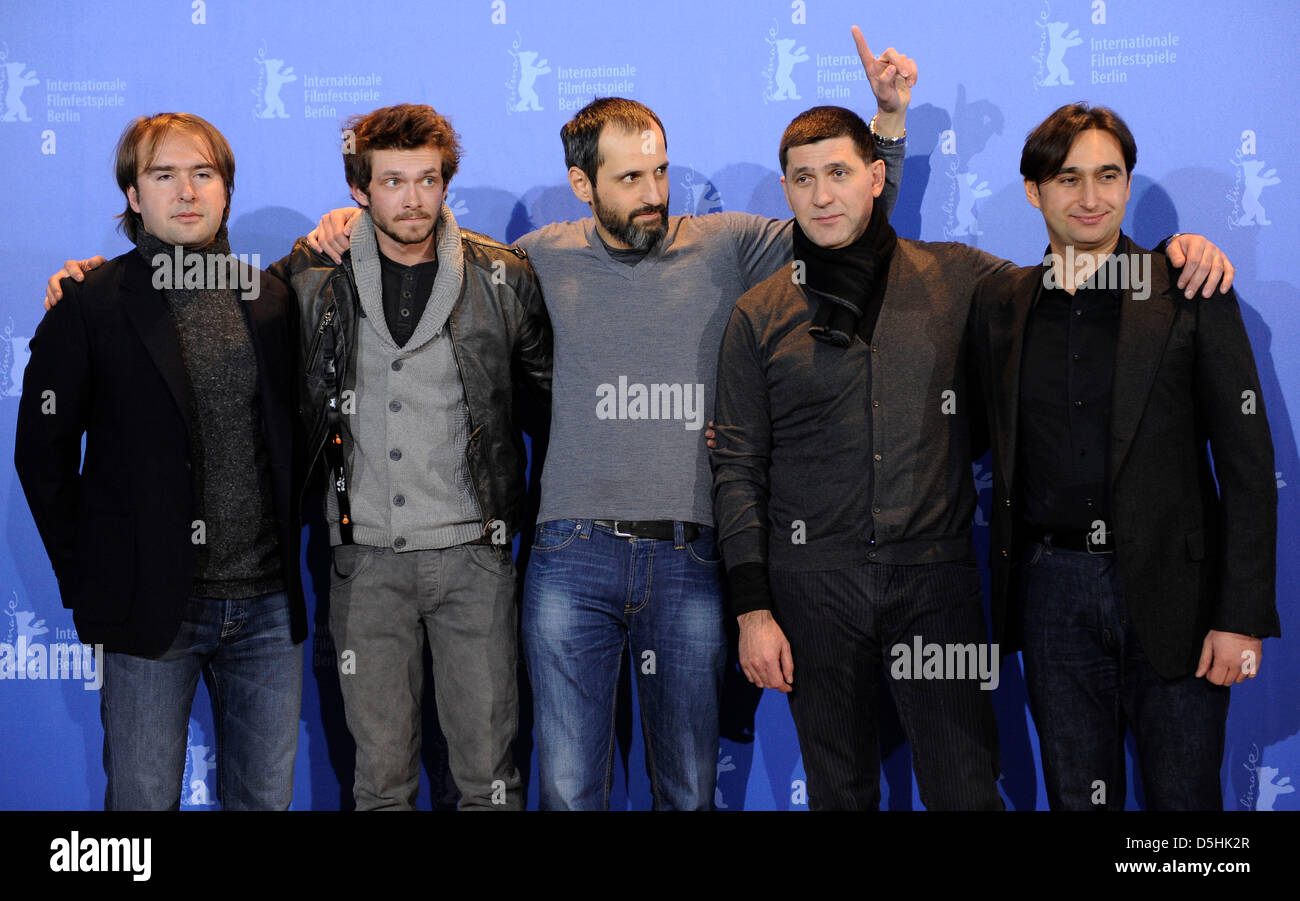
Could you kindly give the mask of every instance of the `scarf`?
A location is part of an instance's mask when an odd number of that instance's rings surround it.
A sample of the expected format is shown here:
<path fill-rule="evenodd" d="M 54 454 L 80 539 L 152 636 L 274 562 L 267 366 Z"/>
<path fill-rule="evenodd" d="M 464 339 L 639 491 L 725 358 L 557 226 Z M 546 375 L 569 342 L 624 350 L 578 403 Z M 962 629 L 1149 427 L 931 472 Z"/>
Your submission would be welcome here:
<path fill-rule="evenodd" d="M 873 207 L 867 228 L 859 238 L 847 247 L 835 249 L 824 248 L 812 242 L 795 221 L 793 232 L 794 258 L 805 263 L 806 286 L 822 297 L 808 331 L 815 339 L 843 348 L 850 347 L 855 333 L 869 343 L 881 308 L 889 267 L 897 242 L 896 233 L 886 218 L 884 205 L 878 202 Z"/>

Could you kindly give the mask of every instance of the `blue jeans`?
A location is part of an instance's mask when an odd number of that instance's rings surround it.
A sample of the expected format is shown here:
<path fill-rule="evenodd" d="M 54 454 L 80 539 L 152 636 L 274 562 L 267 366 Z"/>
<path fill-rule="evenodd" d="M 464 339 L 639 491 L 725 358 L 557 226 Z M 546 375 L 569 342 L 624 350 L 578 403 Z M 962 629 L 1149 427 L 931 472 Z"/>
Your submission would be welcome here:
<path fill-rule="evenodd" d="M 678 523 L 676 540 L 625 538 L 588 520 L 560 520 L 539 524 L 528 569 L 523 606 L 524 650 L 535 702 L 535 736 L 539 759 L 539 796 L 541 809 L 607 809 L 613 770 L 616 692 L 623 649 L 630 642 L 655 809 L 710 809 L 713 803 L 719 741 L 719 704 L 725 658 L 721 564 L 711 529 L 705 528 L 694 542 L 686 543 Z"/>
<path fill-rule="evenodd" d="M 1170 681 L 1157 674 L 1142 651 L 1119 584 L 1114 554 L 1094 555 L 1034 543 L 1025 551 L 1021 590 L 1024 639 L 1023 655 L 1030 706 L 1039 737 L 1049 804 L 1055 810 L 1124 809 L 1126 786 L 1124 741 L 1127 727 L 1133 730 L 1146 806 L 1153 810 L 1224 809 L 1219 776 L 1224 747 L 1229 689 L 1190 674 Z"/>
<path fill-rule="evenodd" d="M 104 763 L 107 780 L 105 807 L 110 810 L 177 810 L 180 802 L 190 713 L 200 671 L 204 674 L 213 705 L 217 750 L 218 796 L 224 810 L 287 809 L 291 799 L 302 690 L 302 649 L 291 640 L 288 598 L 284 591 L 240 600 L 190 598 L 178 633 L 169 649 L 156 658 L 106 652 L 100 714 L 105 729 Z"/>

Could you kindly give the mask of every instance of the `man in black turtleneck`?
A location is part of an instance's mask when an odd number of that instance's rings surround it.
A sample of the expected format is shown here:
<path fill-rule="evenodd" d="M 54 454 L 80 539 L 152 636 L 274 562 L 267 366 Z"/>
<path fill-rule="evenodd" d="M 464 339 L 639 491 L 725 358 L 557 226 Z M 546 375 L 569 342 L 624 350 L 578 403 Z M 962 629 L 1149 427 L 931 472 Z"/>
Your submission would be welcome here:
<path fill-rule="evenodd" d="M 218 736 L 218 793 L 223 809 L 287 809 L 291 796 L 302 679 L 301 643 L 307 630 L 300 576 L 294 441 L 294 303 L 281 282 L 231 258 L 225 230 L 235 164 L 226 139 L 204 119 L 185 113 L 134 119 L 117 145 L 116 175 L 127 201 L 121 224 L 136 248 L 98 269 L 82 283 L 64 282 L 64 301 L 48 313 L 31 341 L 16 435 L 15 465 L 80 640 L 103 648 L 101 716 L 105 729 L 106 808 L 113 809 L 175 809 L 179 804 L 190 710 L 200 670 L 212 694 Z"/>

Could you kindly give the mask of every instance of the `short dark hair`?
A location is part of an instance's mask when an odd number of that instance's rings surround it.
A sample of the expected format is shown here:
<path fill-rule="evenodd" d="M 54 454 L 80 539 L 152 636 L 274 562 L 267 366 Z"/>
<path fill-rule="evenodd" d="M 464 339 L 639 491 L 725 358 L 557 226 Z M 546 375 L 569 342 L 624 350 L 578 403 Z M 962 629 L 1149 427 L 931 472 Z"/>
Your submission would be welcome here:
<path fill-rule="evenodd" d="M 594 184 L 598 169 L 603 161 L 599 152 L 599 138 L 606 125 L 615 125 L 627 132 L 634 133 L 656 125 L 663 136 L 666 150 L 666 132 L 658 116 L 647 106 L 637 101 L 619 97 L 596 98 L 580 110 L 562 126 L 560 134 L 564 149 L 566 166 L 580 168 Z"/>
<path fill-rule="evenodd" d="M 867 123 L 853 111 L 839 106 L 819 106 L 808 109 L 794 118 L 787 127 L 782 135 L 779 152 L 779 159 L 782 175 L 786 173 L 788 149 L 839 137 L 850 137 L 862 159 L 868 164 L 876 160 L 875 143 Z"/>
<path fill-rule="evenodd" d="M 438 150 L 441 156 L 441 174 L 444 184 L 448 183 L 457 171 L 462 150 L 458 136 L 446 118 L 426 104 L 399 104 L 352 117 L 344 123 L 345 135 L 343 159 L 348 184 L 364 192 L 368 190 L 371 179 L 371 159 L 374 150 L 414 150 L 429 146 Z"/>
<path fill-rule="evenodd" d="M 222 221 L 224 226 L 230 214 L 230 202 L 234 188 L 235 162 L 233 153 L 227 140 L 215 126 L 197 115 L 186 113 L 161 113 L 151 116 L 138 116 L 126 126 L 116 146 L 114 167 L 116 180 L 124 195 L 133 187 L 138 191 L 138 175 L 151 165 L 167 135 L 176 130 L 187 132 L 199 138 L 207 147 L 206 161 L 218 172 L 225 186 L 226 200 Z M 128 198 L 125 210 L 118 216 L 119 226 L 133 243 L 144 226 L 141 214 L 132 209 Z"/>
<path fill-rule="evenodd" d="M 1112 109 L 1080 102 L 1060 107 L 1028 134 L 1022 153 L 1020 171 L 1025 180 L 1039 185 L 1060 171 L 1078 134 L 1095 128 L 1109 133 L 1118 141 L 1125 162 L 1126 174 L 1131 175 L 1136 163 L 1137 153 L 1136 144 L 1130 129 Z"/>

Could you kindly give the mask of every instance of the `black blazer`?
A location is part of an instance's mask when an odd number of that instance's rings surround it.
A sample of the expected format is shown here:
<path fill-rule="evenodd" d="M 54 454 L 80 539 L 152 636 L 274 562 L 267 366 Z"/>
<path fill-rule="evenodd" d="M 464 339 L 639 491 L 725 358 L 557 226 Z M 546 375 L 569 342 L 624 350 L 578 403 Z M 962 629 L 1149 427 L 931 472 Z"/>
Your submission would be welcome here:
<path fill-rule="evenodd" d="M 189 594 L 195 561 L 187 373 L 164 296 L 151 285 L 152 268 L 134 249 L 94 271 L 81 284 L 65 279 L 63 300 L 45 315 L 31 341 L 17 423 L 15 464 L 30 507 L 55 572 L 64 606 L 72 609 L 79 636 L 84 643 L 101 643 L 110 651 L 152 656 L 167 650 L 177 634 Z M 300 522 L 297 507 L 301 482 L 296 419 L 296 303 L 285 285 L 262 271 L 256 298 L 240 301 L 258 363 L 263 432 L 269 457 L 285 585 L 290 599 L 294 640 L 304 640 L 308 630 L 299 568 Z"/>
<path fill-rule="evenodd" d="M 1272 443 L 1253 355 L 1234 294 L 1186 300 L 1163 254 L 1152 252 L 1150 297 L 1139 300 L 1127 289 L 1122 299 L 1112 394 L 1107 480 L 1120 583 L 1142 647 L 1157 672 L 1168 679 L 1195 672 L 1205 634 L 1211 629 L 1266 636 L 1281 634 L 1275 603 L 1276 516 L 1277 496 Z M 973 348 L 990 422 L 994 477 L 991 523 L 992 611 L 994 636 L 1005 654 L 1020 647 L 1018 602 L 1021 535 L 1019 485 L 1016 472 L 1021 360 L 1026 321 L 1043 289 L 1044 265 L 994 274 L 980 284 L 971 321 Z M 1148 253 L 1129 241 L 1131 252 Z M 1206 441 L 1213 451 L 1213 473 Z"/>

